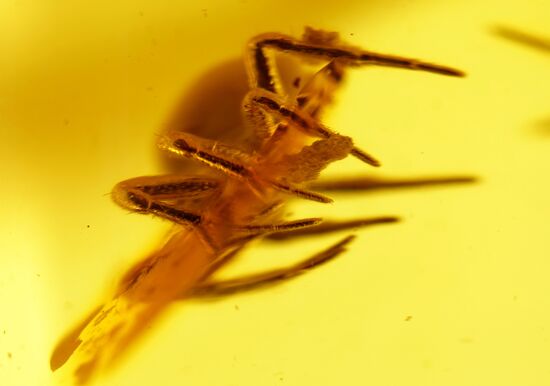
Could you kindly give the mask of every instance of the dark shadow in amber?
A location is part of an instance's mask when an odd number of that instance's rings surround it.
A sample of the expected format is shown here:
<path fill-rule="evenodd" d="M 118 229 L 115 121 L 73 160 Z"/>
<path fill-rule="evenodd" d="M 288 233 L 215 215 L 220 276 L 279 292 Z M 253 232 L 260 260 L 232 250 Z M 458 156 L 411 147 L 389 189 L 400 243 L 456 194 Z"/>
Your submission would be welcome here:
<path fill-rule="evenodd" d="M 176 103 L 171 114 L 163 128 L 162 133 L 173 131 L 190 133 L 205 138 L 219 141 L 231 146 L 235 146 L 243 143 L 243 139 L 250 135 L 250 131 L 244 130 L 245 126 L 241 114 L 241 103 L 248 90 L 247 78 L 243 62 L 241 58 L 227 61 L 207 71 L 190 86 L 185 94 Z M 164 152 L 159 152 L 164 167 L 173 172 L 184 172 L 190 168 L 194 172 L 202 166 L 193 161 L 171 158 Z"/>
<path fill-rule="evenodd" d="M 541 51 L 545 51 L 545 53 L 550 54 L 550 39 L 532 34 L 506 26 L 498 26 L 493 29 L 494 33 L 503 38 Z M 535 129 L 537 134 L 546 136 L 550 135 L 550 117 L 534 122 Z"/>
<path fill-rule="evenodd" d="M 540 120 L 536 122 L 535 123 L 535 127 L 538 134 L 546 136 L 550 136 L 550 117 L 546 117 L 546 118 Z"/>
<path fill-rule="evenodd" d="M 161 134 L 172 132 L 184 132 L 239 148 L 247 153 L 253 149 L 246 148 L 247 140 L 251 134 L 251 130 L 246 124 L 243 118 L 241 105 L 244 98 L 249 89 L 243 58 L 235 58 L 224 62 L 209 69 L 188 87 L 186 91 L 175 104 L 164 126 L 161 130 Z M 163 168 L 172 172 L 184 173 L 190 170 L 194 175 L 199 169 L 209 170 L 196 162 L 184 159 L 178 159 L 171 157 L 165 152 L 159 152 Z M 296 78 L 300 73 L 301 67 L 297 59 L 287 58 L 282 58 L 276 61 L 282 75 L 287 75 L 282 79 L 284 83 Z"/>
<path fill-rule="evenodd" d="M 413 178 L 392 178 L 378 177 L 346 178 L 322 181 L 322 180 L 309 185 L 310 189 L 328 192 L 349 192 L 347 193 L 384 190 L 388 190 L 400 188 L 413 188 L 452 185 L 456 184 L 473 183 L 478 181 L 478 178 L 473 176 L 453 176 L 449 177 L 435 177 Z"/>
<path fill-rule="evenodd" d="M 386 190 L 402 188 L 415 188 L 457 184 L 472 183 L 477 181 L 477 177 L 467 176 L 454 176 L 452 177 L 440 177 L 405 179 L 398 179 L 367 177 L 361 178 L 346 178 L 316 182 L 311 184 L 310 188 L 327 192 L 353 193 L 369 191 Z M 286 240 L 297 237 L 313 236 L 323 234 L 345 230 L 351 230 L 363 227 L 384 224 L 395 223 L 399 221 L 399 218 L 394 216 L 383 216 L 385 217 L 368 218 L 340 221 L 325 221 L 319 225 L 312 227 L 299 229 L 287 232 L 274 233 L 265 237 L 268 240 L 277 241 L 282 240 Z"/>
<path fill-rule="evenodd" d="M 502 26 L 497 26 L 493 28 L 494 33 L 501 37 L 514 42 L 529 46 L 530 47 L 550 53 L 550 39 L 545 38 L 516 29 L 510 27 Z"/>

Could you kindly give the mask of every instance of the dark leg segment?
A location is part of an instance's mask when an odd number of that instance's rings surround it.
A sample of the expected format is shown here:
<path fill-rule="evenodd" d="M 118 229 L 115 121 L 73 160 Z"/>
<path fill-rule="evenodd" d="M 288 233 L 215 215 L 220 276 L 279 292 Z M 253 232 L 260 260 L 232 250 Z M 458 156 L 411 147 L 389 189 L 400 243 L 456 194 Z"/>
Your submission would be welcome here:
<path fill-rule="evenodd" d="M 159 146 L 177 155 L 194 159 L 212 168 L 219 170 L 227 175 L 247 182 L 252 190 L 256 191 L 259 195 L 262 192 L 261 181 L 276 189 L 305 199 L 325 203 L 333 202 L 330 198 L 320 194 L 304 190 L 282 182 L 274 181 L 265 177 L 255 175 L 247 164 L 248 156 L 242 153 L 237 149 L 232 148 L 185 133 L 175 132 L 161 139 Z"/>
<path fill-rule="evenodd" d="M 184 209 L 187 200 L 205 200 L 220 192 L 221 186 L 221 181 L 211 178 L 191 177 L 175 175 L 167 175 L 163 176 L 145 176 L 122 181 L 115 186 L 111 194 L 114 201 L 123 208 L 139 213 L 150 213 L 184 225 L 198 225 L 201 221 L 200 216 Z"/>
<path fill-rule="evenodd" d="M 323 138 L 328 138 L 334 134 L 331 130 L 325 127 L 320 123 L 308 114 L 302 111 L 299 106 L 285 102 L 275 94 L 258 89 L 248 93 L 245 99 L 248 101 L 247 104 L 256 106 L 274 115 L 280 119 L 286 120 L 295 127 L 306 134 L 316 137 Z M 373 166 L 380 166 L 380 162 L 372 156 L 354 146 L 350 153 L 360 160 Z"/>
<path fill-rule="evenodd" d="M 113 190 L 113 194 L 118 191 L 126 191 L 133 189 L 159 200 L 182 199 L 193 199 L 209 197 L 219 190 L 221 186 L 221 182 L 215 178 L 183 176 L 176 174 L 171 175 L 149 176 L 138 177 L 126 180 L 117 184 Z"/>
<path fill-rule="evenodd" d="M 300 229 L 291 230 L 270 234 L 266 238 L 270 240 L 283 241 L 300 237 L 315 236 L 340 231 L 382 224 L 389 224 L 398 222 L 399 218 L 392 216 L 384 216 L 386 217 L 367 218 L 354 220 L 340 221 L 325 221 L 321 224 L 316 226 Z"/>
<path fill-rule="evenodd" d="M 374 65 L 424 71 L 450 76 L 465 76 L 462 71 L 449 67 L 408 58 L 371 52 L 352 47 L 318 44 L 302 41 L 286 35 L 273 33 L 256 36 L 248 45 L 247 64 L 249 75 L 250 88 L 260 88 L 272 92 L 278 92 L 278 75 L 270 64 L 270 58 L 266 52 L 267 48 L 282 52 L 287 52 L 305 56 L 314 57 L 326 60 L 333 60 L 338 59 L 347 65 L 356 66 L 369 64 Z"/>
<path fill-rule="evenodd" d="M 230 176 L 242 179 L 246 179 L 252 174 L 246 165 L 249 157 L 238 149 L 227 146 L 221 145 L 217 142 L 201 138 L 187 133 L 179 132 L 170 132 L 159 141 L 159 147 L 172 153 L 179 156 L 193 159 L 210 167 L 221 171 Z"/>
<path fill-rule="evenodd" d="M 354 239 L 354 236 L 348 236 L 339 242 L 301 262 L 291 266 L 284 268 L 252 275 L 230 280 L 206 282 L 196 287 L 192 293 L 187 296 L 201 298 L 215 297 L 253 290 L 270 285 L 284 282 L 285 280 L 293 278 L 309 271 L 329 261 L 339 255 L 346 250 L 346 246 Z"/>
<path fill-rule="evenodd" d="M 322 218 L 307 218 L 303 219 L 281 223 L 267 224 L 259 224 L 249 225 L 233 226 L 235 229 L 248 232 L 255 234 L 262 234 L 271 233 L 286 232 L 294 230 L 307 228 L 314 227 L 318 225 L 322 222 Z"/>

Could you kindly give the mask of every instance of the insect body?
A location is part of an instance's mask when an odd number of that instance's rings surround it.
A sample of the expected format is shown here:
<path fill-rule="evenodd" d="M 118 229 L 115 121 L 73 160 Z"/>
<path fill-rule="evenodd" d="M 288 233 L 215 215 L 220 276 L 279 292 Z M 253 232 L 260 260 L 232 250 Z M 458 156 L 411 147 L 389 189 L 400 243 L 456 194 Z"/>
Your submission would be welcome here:
<path fill-rule="evenodd" d="M 246 66 L 250 89 L 242 104 L 243 117 L 252 134 L 246 141 L 250 152 L 183 132 L 171 132 L 159 139 L 160 148 L 179 157 L 188 158 L 207 166 L 217 173 L 206 175 L 186 175 L 176 174 L 135 178 L 118 183 L 111 193 L 115 202 L 130 211 L 158 216 L 177 224 L 178 230 L 164 246 L 134 267 L 124 276 L 111 300 L 96 310 L 59 343 L 51 357 L 51 366 L 54 370 L 64 365 L 69 366 L 79 384 L 86 384 L 98 370 L 112 364 L 136 337 L 174 300 L 189 297 L 230 293 L 293 277 L 340 254 L 351 240 L 350 236 L 292 267 L 227 281 L 213 281 L 211 275 L 228 263 L 250 241 L 271 233 L 301 231 L 309 226 L 313 232 L 322 219 L 312 218 L 284 221 L 282 204 L 292 196 L 324 203 L 332 202 L 331 198 L 307 189 L 307 183 L 313 181 L 327 165 L 350 154 L 362 161 L 375 166 L 379 164 L 375 158 L 356 147 L 351 138 L 336 133 L 321 123 L 317 117 L 341 82 L 346 66 L 377 65 L 427 71 L 445 75 L 462 76 L 461 72 L 451 68 L 410 59 L 369 52 L 340 43 L 337 34 L 307 28 L 303 38 L 297 39 L 279 34 L 263 34 L 251 40 L 246 48 Z M 283 87 L 271 56 L 278 51 L 324 62 L 324 66 L 300 87 L 300 79 L 293 82 L 298 91 L 290 94 Z"/>

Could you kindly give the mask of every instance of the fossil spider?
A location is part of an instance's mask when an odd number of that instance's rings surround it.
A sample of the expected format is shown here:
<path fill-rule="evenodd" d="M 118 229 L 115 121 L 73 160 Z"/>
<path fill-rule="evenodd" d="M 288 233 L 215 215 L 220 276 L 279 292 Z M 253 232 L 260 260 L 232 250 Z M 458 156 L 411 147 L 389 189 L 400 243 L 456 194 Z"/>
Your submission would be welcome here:
<path fill-rule="evenodd" d="M 160 148 L 177 156 L 194 160 L 216 170 L 217 174 L 207 176 L 174 174 L 133 178 L 119 183 L 113 188 L 112 197 L 116 203 L 133 212 L 158 216 L 176 224 L 179 230 L 158 250 L 129 270 L 119 283 L 117 291 L 109 301 L 95 310 L 58 343 L 49 362 L 53 371 L 68 364 L 77 384 L 86 384 L 98 370 L 111 365 L 135 338 L 174 300 L 198 296 L 216 296 L 249 289 L 294 277 L 335 257 L 344 251 L 354 237 L 349 236 L 293 266 L 230 280 L 218 281 L 211 279 L 212 275 L 227 263 L 252 240 L 271 234 L 285 233 L 287 237 L 307 231 L 311 233 L 328 231 L 326 227 L 316 227 L 321 221 L 320 217 L 283 221 L 283 203 L 291 196 L 323 203 L 332 202 L 329 197 L 308 189 L 306 184 L 316 179 L 321 170 L 331 163 L 344 158 L 349 154 L 370 165 L 379 166 L 377 159 L 355 146 L 350 137 L 338 134 L 322 124 L 318 118 L 320 110 L 331 100 L 331 94 L 340 86 L 345 68 L 366 65 L 375 65 L 425 71 L 452 76 L 463 76 L 462 72 L 453 68 L 406 58 L 370 52 L 341 43 L 336 33 L 307 28 L 301 40 L 273 32 L 253 37 L 246 47 L 245 62 L 250 89 L 242 104 L 243 115 L 252 133 L 248 140 L 252 151 L 246 152 L 238 148 L 183 132 L 170 132 L 159 140 Z M 278 52 L 290 53 L 302 59 L 322 61 L 325 65 L 301 86 L 299 78 L 293 83 L 297 91 L 294 96 L 285 92 L 272 56 Z M 393 221 L 388 217 L 377 221 Z"/>

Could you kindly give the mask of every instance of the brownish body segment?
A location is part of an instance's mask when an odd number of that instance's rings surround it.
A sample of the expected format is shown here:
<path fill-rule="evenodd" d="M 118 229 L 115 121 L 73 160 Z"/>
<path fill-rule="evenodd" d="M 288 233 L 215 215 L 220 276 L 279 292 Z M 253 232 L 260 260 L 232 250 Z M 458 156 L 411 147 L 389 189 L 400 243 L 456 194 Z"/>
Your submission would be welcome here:
<path fill-rule="evenodd" d="M 320 113 L 342 81 L 345 68 L 351 66 L 376 65 L 426 71 L 451 76 L 463 76 L 461 71 L 412 59 L 369 52 L 342 43 L 336 33 L 306 28 L 303 38 L 299 39 L 280 34 L 266 34 L 255 37 L 247 46 L 245 58 L 250 90 L 242 103 L 243 117 L 253 133 L 246 143 L 254 144 L 251 152 L 183 132 L 171 132 L 159 139 L 160 148 L 179 157 L 191 159 L 209 167 L 216 172 L 208 176 L 174 174 L 133 178 L 117 184 L 111 193 L 115 202 L 130 211 L 158 216 L 175 223 L 178 229 L 164 246 L 127 272 L 111 300 L 93 312 L 58 344 L 51 358 L 51 369 L 69 365 L 78 385 L 86 384 L 98 370 L 111 366 L 148 325 L 174 300 L 194 296 L 217 296 L 255 288 L 294 277 L 333 258 L 344 251 L 353 238 L 349 236 L 289 268 L 265 272 L 222 282 L 211 280 L 212 275 L 227 263 L 252 240 L 269 234 L 284 233 L 284 238 L 397 220 L 392 217 L 351 222 L 316 228 L 322 219 L 314 218 L 284 220 L 284 202 L 291 196 L 323 203 L 331 202 L 331 198 L 307 189 L 307 184 L 315 180 L 326 166 L 351 154 L 365 163 L 378 166 L 378 160 L 356 147 L 351 138 L 339 134 L 323 125 L 319 120 Z M 273 60 L 276 52 L 285 52 L 321 62 L 321 69 L 308 79 L 298 78 L 293 83 L 294 91 L 285 90 Z"/>

